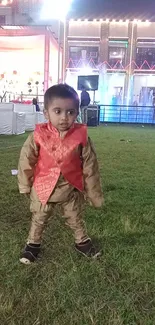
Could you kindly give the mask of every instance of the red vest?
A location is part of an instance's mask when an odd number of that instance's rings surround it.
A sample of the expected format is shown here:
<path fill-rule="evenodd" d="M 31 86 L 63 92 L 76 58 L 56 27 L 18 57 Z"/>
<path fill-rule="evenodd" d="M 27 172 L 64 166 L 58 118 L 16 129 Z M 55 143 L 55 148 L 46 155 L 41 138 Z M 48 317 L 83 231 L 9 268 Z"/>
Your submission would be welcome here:
<path fill-rule="evenodd" d="M 87 127 L 84 125 L 75 123 L 73 127 L 71 128 L 63 139 L 60 138 L 59 133 L 50 123 L 46 123 L 37 125 L 34 134 L 34 140 L 38 147 L 39 145 L 39 154 L 38 161 L 35 168 L 34 179 L 33 185 L 42 204 L 46 204 L 56 185 L 58 180 L 61 173 L 68 182 L 80 191 L 83 191 L 83 177 L 81 160 L 80 158 L 79 145 L 85 146 L 87 142 Z"/>

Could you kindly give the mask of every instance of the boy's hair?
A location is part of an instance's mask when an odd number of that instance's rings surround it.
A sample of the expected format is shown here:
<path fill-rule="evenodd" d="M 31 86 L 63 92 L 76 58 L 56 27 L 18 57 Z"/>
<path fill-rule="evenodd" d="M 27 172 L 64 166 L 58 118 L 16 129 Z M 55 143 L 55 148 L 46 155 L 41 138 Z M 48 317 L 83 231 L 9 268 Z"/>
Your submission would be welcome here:
<path fill-rule="evenodd" d="M 73 100 L 75 103 L 77 109 L 77 113 L 79 113 L 79 98 L 77 92 L 70 86 L 66 84 L 59 84 L 51 87 L 45 92 L 44 99 L 44 106 L 45 110 L 48 110 L 49 105 L 52 100 L 56 98 L 68 99 L 68 98 Z"/>

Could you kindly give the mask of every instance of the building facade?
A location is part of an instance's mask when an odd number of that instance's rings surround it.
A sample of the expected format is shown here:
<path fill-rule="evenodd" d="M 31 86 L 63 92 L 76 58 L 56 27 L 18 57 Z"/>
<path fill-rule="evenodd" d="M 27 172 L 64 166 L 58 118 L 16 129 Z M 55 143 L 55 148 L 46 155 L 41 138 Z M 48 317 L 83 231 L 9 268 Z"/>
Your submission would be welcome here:
<path fill-rule="evenodd" d="M 135 20 L 131 21 L 127 20 L 114 21 L 116 20 L 95 20 L 91 21 L 85 20 L 71 20 L 67 22 L 66 29 L 67 39 L 65 49 L 65 57 L 67 73 L 67 81 L 72 83 L 77 89 L 77 76 L 85 74 L 100 74 L 99 90 L 96 96 L 97 100 L 105 104 L 128 104 L 138 106 L 154 106 L 155 102 L 155 22 Z"/>

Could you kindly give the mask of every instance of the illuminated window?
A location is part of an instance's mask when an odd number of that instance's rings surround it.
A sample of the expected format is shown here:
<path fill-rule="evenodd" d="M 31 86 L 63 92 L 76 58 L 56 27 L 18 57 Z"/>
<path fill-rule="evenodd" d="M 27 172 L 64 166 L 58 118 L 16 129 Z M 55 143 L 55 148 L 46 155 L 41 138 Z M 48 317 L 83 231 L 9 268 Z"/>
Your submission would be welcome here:
<path fill-rule="evenodd" d="M 150 69 L 149 66 L 151 67 L 155 65 L 155 48 L 137 48 L 136 55 L 136 63 L 140 68 L 142 65 L 142 69 Z"/>
<path fill-rule="evenodd" d="M 69 50 L 69 55 L 70 59 L 71 59 L 76 63 L 78 63 L 80 60 L 88 62 L 89 60 L 90 62 L 91 58 L 96 65 L 98 63 L 99 53 L 99 49 L 98 47 L 86 46 L 74 46 L 76 47 L 71 46 Z"/>
<path fill-rule="evenodd" d="M 119 68 L 119 66 L 125 65 L 126 48 L 124 47 L 109 47 L 109 61 L 108 59 L 109 64 L 113 67 L 117 64 L 117 68 Z"/>

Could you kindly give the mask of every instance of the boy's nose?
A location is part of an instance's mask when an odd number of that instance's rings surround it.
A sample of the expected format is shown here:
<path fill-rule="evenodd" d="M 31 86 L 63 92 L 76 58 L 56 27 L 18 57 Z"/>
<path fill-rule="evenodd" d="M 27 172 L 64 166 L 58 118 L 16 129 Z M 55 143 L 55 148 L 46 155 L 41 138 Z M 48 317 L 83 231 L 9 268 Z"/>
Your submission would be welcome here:
<path fill-rule="evenodd" d="M 61 117 L 63 119 L 61 120 L 66 120 L 67 118 L 67 114 L 65 113 L 63 113 Z"/>

